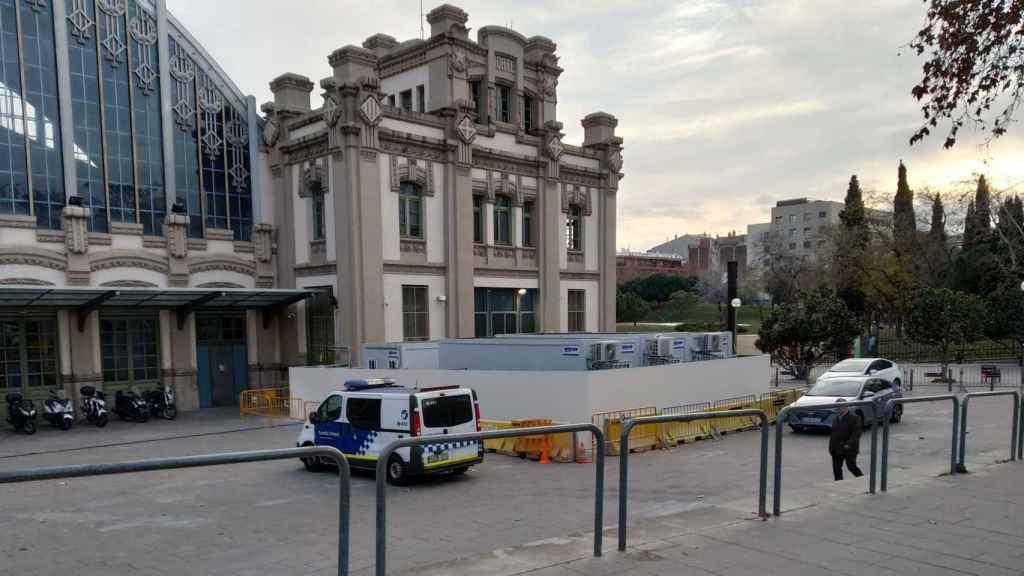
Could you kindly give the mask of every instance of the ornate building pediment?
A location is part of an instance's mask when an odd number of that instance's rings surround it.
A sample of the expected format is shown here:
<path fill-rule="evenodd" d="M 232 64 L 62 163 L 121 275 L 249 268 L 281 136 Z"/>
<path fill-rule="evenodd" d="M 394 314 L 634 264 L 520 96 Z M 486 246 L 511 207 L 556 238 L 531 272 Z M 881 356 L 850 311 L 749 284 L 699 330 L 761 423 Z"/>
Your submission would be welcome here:
<path fill-rule="evenodd" d="M 391 188 L 393 192 L 400 192 L 401 182 L 412 182 L 419 186 L 421 193 L 427 196 L 434 196 L 434 184 L 432 176 L 433 168 L 432 162 L 428 160 L 418 160 L 406 157 L 404 163 L 400 162 L 400 156 L 391 154 Z"/>
<path fill-rule="evenodd" d="M 585 215 L 589 216 L 592 215 L 592 206 L 591 193 L 588 189 L 573 185 L 562 185 L 562 204 L 561 209 L 563 213 L 568 213 L 570 205 L 579 205 L 583 210 Z"/>

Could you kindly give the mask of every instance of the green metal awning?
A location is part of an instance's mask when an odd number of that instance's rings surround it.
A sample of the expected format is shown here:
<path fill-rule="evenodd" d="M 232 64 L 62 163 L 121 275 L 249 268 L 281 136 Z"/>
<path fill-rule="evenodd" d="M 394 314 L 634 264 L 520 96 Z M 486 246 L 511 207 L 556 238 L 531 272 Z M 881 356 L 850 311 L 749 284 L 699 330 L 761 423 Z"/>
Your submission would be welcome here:
<path fill-rule="evenodd" d="M 178 315 L 179 329 L 183 324 L 187 314 L 199 310 L 208 309 L 236 311 L 249 310 L 268 312 L 306 299 L 317 291 L 300 289 L 186 288 L 44 287 L 19 287 L 0 287 L 0 309 L 17 308 L 22 310 L 45 309 L 73 309 L 79 311 L 79 330 L 83 327 L 85 317 L 93 310 L 105 308 L 125 308 L 175 311 Z M 269 320 L 269 313 L 264 316 L 265 325 Z"/>

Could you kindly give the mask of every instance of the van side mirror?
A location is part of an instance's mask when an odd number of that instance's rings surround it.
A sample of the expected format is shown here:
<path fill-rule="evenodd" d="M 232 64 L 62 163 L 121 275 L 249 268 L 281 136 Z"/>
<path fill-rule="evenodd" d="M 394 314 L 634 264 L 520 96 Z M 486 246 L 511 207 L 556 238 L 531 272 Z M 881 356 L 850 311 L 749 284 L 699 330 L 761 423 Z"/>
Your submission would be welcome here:
<path fill-rule="evenodd" d="M 876 395 L 875 392 L 871 391 L 863 391 L 861 395 L 861 399 L 868 399 L 872 398 Z"/>
<path fill-rule="evenodd" d="M 310 423 L 317 423 L 318 419 L 317 412 L 314 411 L 309 413 L 308 419 Z"/>

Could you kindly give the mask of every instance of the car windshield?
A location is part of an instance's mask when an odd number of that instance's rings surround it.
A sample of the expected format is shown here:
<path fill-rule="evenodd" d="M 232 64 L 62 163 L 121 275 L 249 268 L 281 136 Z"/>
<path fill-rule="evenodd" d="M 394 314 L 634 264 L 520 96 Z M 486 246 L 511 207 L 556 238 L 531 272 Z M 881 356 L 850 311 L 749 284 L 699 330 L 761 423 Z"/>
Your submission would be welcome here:
<path fill-rule="evenodd" d="M 855 397 L 859 395 L 863 382 L 859 380 L 836 379 L 832 380 L 823 380 L 814 385 L 807 394 L 807 396 L 849 397 Z"/>
<path fill-rule="evenodd" d="M 848 359 L 838 363 L 829 369 L 829 372 L 860 373 L 863 373 L 871 362 L 870 360 L 858 359 Z"/>

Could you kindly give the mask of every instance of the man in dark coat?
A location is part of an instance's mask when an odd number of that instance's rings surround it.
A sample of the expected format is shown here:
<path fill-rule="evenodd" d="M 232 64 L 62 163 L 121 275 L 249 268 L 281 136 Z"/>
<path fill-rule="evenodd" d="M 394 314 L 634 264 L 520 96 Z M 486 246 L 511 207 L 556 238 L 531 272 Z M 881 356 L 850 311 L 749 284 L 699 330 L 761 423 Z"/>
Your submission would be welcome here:
<path fill-rule="evenodd" d="M 861 421 L 855 414 L 851 413 L 847 406 L 840 406 L 838 414 L 833 422 L 829 447 L 833 465 L 834 477 L 836 481 L 843 480 L 842 466 L 844 461 L 847 467 L 856 478 L 863 475 L 857 464 L 857 458 L 862 427 Z"/>

